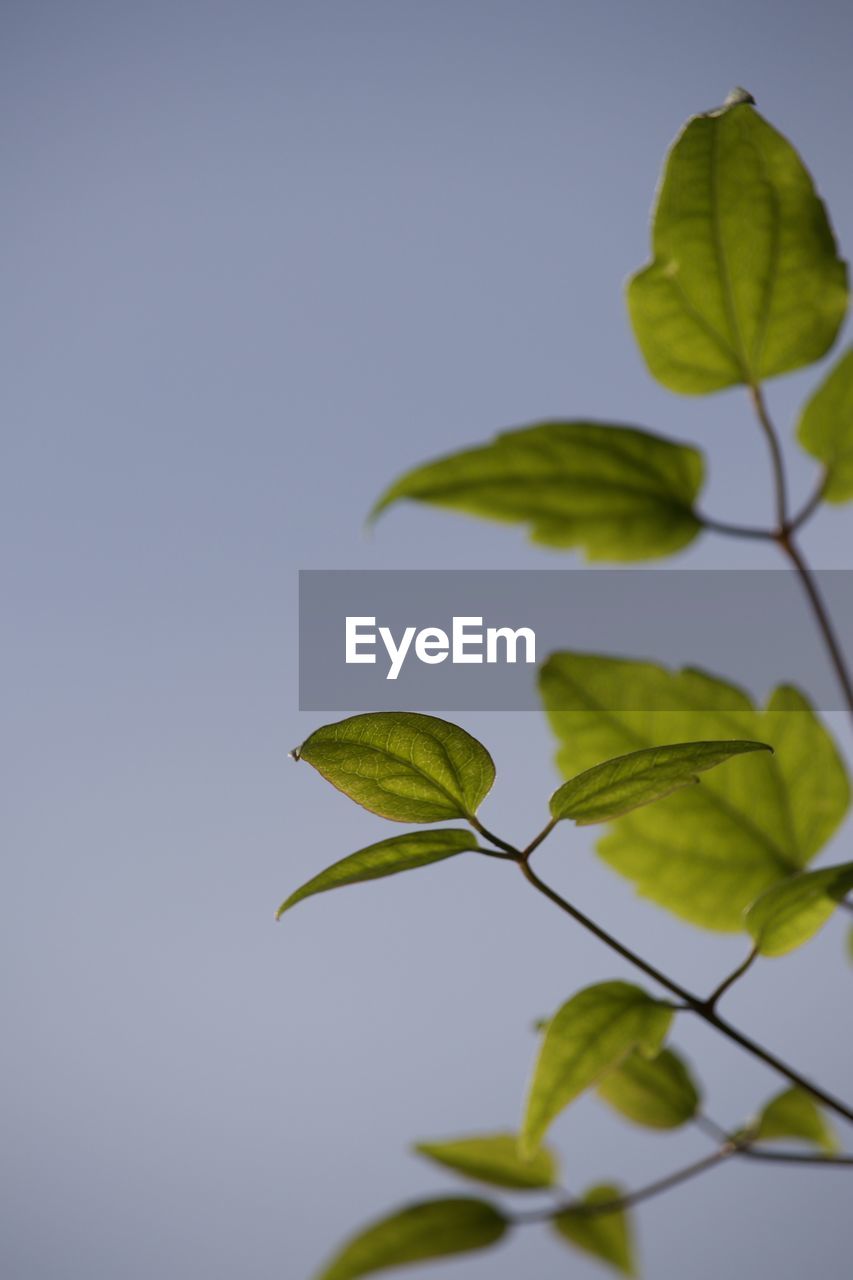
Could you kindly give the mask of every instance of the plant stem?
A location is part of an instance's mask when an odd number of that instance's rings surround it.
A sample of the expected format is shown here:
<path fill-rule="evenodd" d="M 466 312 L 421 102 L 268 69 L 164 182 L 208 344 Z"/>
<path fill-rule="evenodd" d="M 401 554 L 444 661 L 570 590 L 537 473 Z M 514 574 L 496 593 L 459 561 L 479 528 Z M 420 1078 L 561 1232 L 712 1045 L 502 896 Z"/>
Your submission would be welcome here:
<path fill-rule="evenodd" d="M 822 635 L 830 659 L 843 692 L 847 708 L 853 716 L 853 680 L 831 618 L 812 571 L 805 560 L 790 531 L 786 529 L 779 534 L 776 540 L 796 569 L 806 594 L 813 615 Z"/>
<path fill-rule="evenodd" d="M 753 1145 L 756 1140 L 754 1135 L 744 1134 L 740 1139 L 735 1135 L 728 1132 L 705 1114 L 698 1112 L 692 1118 L 693 1125 L 719 1144 L 734 1142 L 737 1146 L 737 1154 L 759 1161 L 786 1163 L 843 1166 L 853 1165 L 853 1155 L 843 1154 L 818 1154 L 795 1152 L 784 1150 L 769 1150 Z"/>
<path fill-rule="evenodd" d="M 818 507 L 823 499 L 829 480 L 829 472 L 825 471 L 820 478 L 819 482 L 810 498 L 806 502 L 799 513 L 789 519 L 787 527 L 789 534 L 796 532 L 805 524 Z"/>
<path fill-rule="evenodd" d="M 737 1154 L 753 1160 L 761 1162 L 833 1167 L 844 1166 L 853 1166 L 853 1155 L 842 1154 L 834 1155 L 822 1155 L 785 1151 L 772 1151 L 755 1148 L 751 1146 L 738 1147 Z"/>
<path fill-rule="evenodd" d="M 749 392 L 756 415 L 765 435 L 770 452 L 773 471 L 778 530 L 782 531 L 787 527 L 788 519 L 787 485 L 784 460 L 778 437 L 768 411 L 760 385 L 749 385 Z"/>
<path fill-rule="evenodd" d="M 731 1041 L 797 1086 L 803 1089 L 829 1109 L 853 1124 L 853 1109 L 806 1078 L 768 1050 L 748 1037 L 718 1015 L 710 1002 L 699 998 L 620 942 L 565 899 L 536 875 L 532 868 L 518 852 L 519 867 L 526 879 L 542 894 L 598 939 L 682 1001 L 686 1007 Z"/>
<path fill-rule="evenodd" d="M 818 488 L 797 516 L 790 520 L 788 514 L 787 481 L 783 454 L 777 433 L 768 411 L 761 387 L 757 385 L 750 385 L 749 392 L 758 421 L 765 435 L 770 451 L 774 480 L 777 521 L 777 528 L 773 537 L 796 570 L 803 585 L 811 610 L 820 632 L 843 693 L 848 710 L 853 716 L 853 680 L 828 610 L 814 576 L 794 538 L 794 534 L 815 510 L 823 496 L 829 477 L 825 473 Z M 710 527 L 714 528 L 714 522 L 708 522 Z"/>
<path fill-rule="evenodd" d="M 512 1222 L 523 1224 L 548 1221 L 567 1213 L 581 1217 L 591 1217 L 624 1210 L 675 1187 L 715 1167 L 738 1151 L 735 1143 L 726 1143 L 712 1153 L 640 1188 L 609 1200 L 595 1203 L 573 1200 L 566 1203 L 516 1215 Z"/>
<path fill-rule="evenodd" d="M 574 1200 L 514 1216 L 513 1223 L 526 1224 L 548 1221 L 567 1213 L 580 1217 L 590 1217 L 622 1211 L 670 1190 L 712 1169 L 733 1156 L 749 1158 L 761 1162 L 798 1165 L 839 1167 L 853 1165 L 853 1155 L 819 1155 L 787 1151 L 764 1151 L 742 1143 L 731 1137 L 726 1137 L 720 1146 L 712 1153 L 642 1187 L 609 1200 L 596 1203 Z"/>
<path fill-rule="evenodd" d="M 483 826 L 481 822 L 475 816 L 470 815 L 467 820 L 470 826 L 486 839 L 496 846 L 509 859 L 517 861 L 520 856 L 519 852 L 515 847 L 496 836 Z M 481 850 L 494 856 L 494 851 Z"/>
<path fill-rule="evenodd" d="M 775 530 L 735 524 L 718 520 L 702 514 L 698 517 L 703 527 L 721 534 L 739 538 L 746 538 L 770 541 L 776 541 L 777 534 Z"/>
<path fill-rule="evenodd" d="M 707 999 L 706 1004 L 713 1010 L 722 996 L 749 968 L 758 956 L 759 952 L 757 945 L 751 949 L 745 960 L 727 977 L 719 984 Z"/>
<path fill-rule="evenodd" d="M 634 966 L 642 971 L 654 981 L 675 995 L 690 1009 L 701 1006 L 702 1002 L 675 981 L 620 942 L 603 928 L 597 924 L 538 877 L 526 860 L 519 863 L 522 873 L 535 888 L 588 931 Z"/>

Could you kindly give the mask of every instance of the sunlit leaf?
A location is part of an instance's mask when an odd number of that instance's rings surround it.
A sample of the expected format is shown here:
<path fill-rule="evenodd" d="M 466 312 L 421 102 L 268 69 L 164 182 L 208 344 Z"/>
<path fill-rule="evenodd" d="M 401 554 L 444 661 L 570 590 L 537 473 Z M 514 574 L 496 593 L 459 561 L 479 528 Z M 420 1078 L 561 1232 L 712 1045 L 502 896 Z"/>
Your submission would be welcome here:
<path fill-rule="evenodd" d="M 637 1048 L 651 1056 L 659 1052 L 673 1016 L 672 1008 L 653 999 L 636 986 L 620 981 L 610 981 L 589 987 L 578 993 L 562 1006 L 549 1022 L 543 1038 L 528 1094 L 520 1142 L 525 1155 L 536 1149 L 553 1120 L 577 1096 L 598 1081 L 607 1070 L 621 1062 L 630 1051 Z"/>
<path fill-rule="evenodd" d="M 802 874 L 767 891 L 746 912 L 747 927 L 761 953 L 767 956 L 781 956 L 806 942 L 818 932 L 832 915 L 838 904 L 853 887 L 853 862 Z"/>
<path fill-rule="evenodd" d="M 735 384 L 753 384 L 819 360 L 833 344 L 847 307 L 847 277 L 823 203 L 817 197 L 811 177 L 791 144 L 746 103 L 736 104 L 689 120 L 668 155 L 653 221 L 653 261 L 631 279 L 627 303 L 635 335 L 652 374 L 670 389 L 685 393 L 707 393 Z"/>
<path fill-rule="evenodd" d="M 657 1129 L 670 1129 L 679 1127 L 694 1117 L 700 1105 L 700 1092 L 685 1062 L 672 1049 L 664 1049 L 656 1057 L 650 1058 L 636 1051 L 629 1054 L 621 1064 L 602 1079 L 598 1087 L 598 1095 L 623 1115 L 637 1124 Z"/>
<path fill-rule="evenodd" d="M 288 897 L 278 910 L 276 918 L 305 898 L 340 887 L 384 877 L 425 866 L 462 852 L 475 850 L 479 847 L 473 833 L 463 829 L 440 829 L 435 831 L 408 833 L 377 842 L 338 861 L 307 882 Z"/>
<path fill-rule="evenodd" d="M 840 503 L 853 499 L 853 348 L 849 348 L 835 365 L 804 407 L 798 426 L 798 438 L 801 444 L 810 454 L 824 463 L 827 471 L 827 480 L 822 496 L 829 502 Z"/>
<path fill-rule="evenodd" d="M 410 1206 L 372 1225 L 349 1241 L 323 1271 L 317 1276 L 317 1280 L 350 1280 L 386 1269 L 412 1263 L 451 1256 L 485 1248 L 500 1240 L 509 1225 L 503 1214 L 493 1205 L 476 1199 L 464 1198 L 447 1198 L 427 1201 Z"/>
<path fill-rule="evenodd" d="M 541 1147 L 528 1158 L 523 1158 L 520 1154 L 517 1135 L 512 1133 L 498 1133 L 437 1142 L 423 1142 L 416 1144 L 415 1149 L 418 1153 L 466 1177 L 492 1185 L 519 1190 L 547 1188 L 555 1185 L 558 1179 L 558 1165 L 554 1153 L 547 1147 Z"/>
<path fill-rule="evenodd" d="M 411 499 L 501 521 L 528 525 L 533 541 L 557 548 L 582 548 L 590 560 L 636 561 L 671 554 L 688 544 L 701 529 L 693 508 L 703 481 L 703 456 L 694 448 L 638 429 L 594 422 L 571 421 L 544 423 L 503 433 L 487 444 L 429 462 L 403 475 L 384 493 L 374 508 L 374 517 L 397 500 Z"/>
<path fill-rule="evenodd" d="M 701 739 L 739 739 L 770 743 L 775 753 L 756 752 L 706 775 L 701 783 L 618 819 L 598 843 L 599 854 L 613 867 L 633 881 L 641 893 L 693 923 L 723 931 L 744 929 L 744 912 L 763 891 L 795 874 L 815 856 L 841 823 L 849 804 L 849 787 L 844 765 L 833 741 L 800 693 L 785 686 L 775 691 L 765 710 L 757 710 L 742 690 L 697 670 L 671 671 L 653 664 L 587 654 L 563 653 L 550 656 L 541 673 L 541 689 L 548 716 L 560 742 L 558 765 L 566 778 L 606 758 L 649 747 Z"/>
<path fill-rule="evenodd" d="M 682 788 L 699 782 L 698 774 L 711 769 L 736 755 L 771 749 L 765 744 L 747 741 L 713 741 L 684 743 L 643 749 L 606 761 L 570 779 L 553 794 L 550 803 L 551 815 L 558 819 L 573 819 L 577 825 L 607 822 L 645 805 L 664 798 Z"/>
<path fill-rule="evenodd" d="M 607 1263 L 623 1274 L 630 1276 L 635 1274 L 634 1250 L 630 1220 L 627 1211 L 621 1208 L 607 1211 L 590 1212 L 598 1207 L 616 1203 L 624 1193 L 617 1185 L 603 1184 L 591 1188 L 585 1193 L 578 1209 L 561 1213 L 553 1219 L 553 1227 L 560 1236 L 578 1248 Z"/>
<path fill-rule="evenodd" d="M 753 1129 L 754 1140 L 761 1141 L 796 1139 L 812 1145 L 829 1154 L 837 1151 L 839 1143 L 835 1134 L 822 1113 L 808 1093 L 794 1086 L 773 1098 L 762 1111 Z"/>
<path fill-rule="evenodd" d="M 494 764 L 488 752 L 476 739 L 455 724 L 427 715 L 409 712 L 381 712 L 358 715 L 316 730 L 294 754 L 298 758 L 306 761 L 331 783 L 362 806 L 383 817 L 402 822 L 429 823 L 473 815 L 494 782 Z"/>

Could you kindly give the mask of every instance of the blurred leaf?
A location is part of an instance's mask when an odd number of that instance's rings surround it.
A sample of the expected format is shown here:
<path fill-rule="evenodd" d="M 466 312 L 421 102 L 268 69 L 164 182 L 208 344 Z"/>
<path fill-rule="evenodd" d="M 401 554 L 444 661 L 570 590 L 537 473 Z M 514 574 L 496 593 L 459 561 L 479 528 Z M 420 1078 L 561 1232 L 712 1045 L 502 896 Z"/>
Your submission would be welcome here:
<path fill-rule="evenodd" d="M 668 555 L 689 544 L 702 527 L 692 509 L 703 481 L 703 459 L 696 449 L 638 429 L 592 422 L 548 422 L 503 433 L 489 443 L 427 463 L 401 476 L 381 497 L 373 510 L 373 518 L 399 499 L 411 499 L 501 521 L 529 524 L 533 541 L 557 548 L 582 547 L 588 559 L 632 561 Z"/>
<path fill-rule="evenodd" d="M 805 405 L 798 426 L 798 438 L 802 446 L 813 456 L 824 463 L 828 474 L 823 496 L 828 502 L 841 503 L 853 499 L 853 348 L 850 348 L 840 359 Z"/>
<path fill-rule="evenodd" d="M 494 764 L 488 752 L 476 739 L 455 724 L 427 715 L 409 712 L 379 712 L 360 715 L 317 729 L 293 755 L 310 763 L 320 774 L 357 803 L 384 818 L 404 822 L 429 823 L 473 815 L 494 782 Z"/>
<path fill-rule="evenodd" d="M 838 1140 L 823 1114 L 807 1092 L 795 1087 L 782 1092 L 768 1103 L 760 1114 L 753 1132 L 755 1141 L 767 1141 L 781 1139 L 797 1139 L 810 1144 L 829 1154 L 838 1150 Z"/>
<path fill-rule="evenodd" d="M 536 1150 L 551 1123 L 568 1104 L 635 1048 L 653 1056 L 658 1052 L 669 1028 L 673 1013 L 671 1008 L 653 999 L 636 986 L 620 981 L 611 981 L 588 987 L 575 995 L 559 1009 L 547 1026 L 540 1049 L 528 1095 L 520 1142 L 522 1153 L 527 1154 Z"/>
<path fill-rule="evenodd" d="M 816 195 L 812 180 L 793 147 L 748 104 L 741 103 L 690 119 L 668 154 L 654 216 L 652 237 L 653 261 L 630 280 L 627 304 L 635 334 L 652 375 L 672 390 L 693 395 L 710 392 L 735 384 L 753 384 L 819 360 L 832 346 L 847 309 L 847 274 L 822 202 Z"/>
<path fill-rule="evenodd" d="M 848 958 L 852 964 L 853 962 L 853 925 L 851 925 L 848 930 L 847 937 L 847 952 Z"/>
<path fill-rule="evenodd" d="M 771 750 L 766 744 L 747 741 L 713 741 L 675 744 L 669 746 L 646 748 L 601 763 L 569 780 L 554 793 L 550 802 L 551 815 L 558 819 L 573 819 L 578 826 L 609 821 L 645 805 L 664 798 L 682 788 L 699 782 L 697 774 L 711 769 L 736 755 Z"/>
<path fill-rule="evenodd" d="M 628 1055 L 621 1065 L 604 1077 L 598 1087 L 598 1095 L 623 1115 L 638 1124 L 657 1129 L 670 1129 L 679 1127 L 694 1117 L 700 1105 L 700 1093 L 685 1062 L 672 1049 L 663 1049 L 657 1057 L 649 1058 L 635 1051 Z"/>
<path fill-rule="evenodd" d="M 849 805 L 849 787 L 843 763 L 831 738 L 800 693 L 785 686 L 775 691 L 765 711 L 757 711 L 745 693 L 733 686 L 696 670 L 671 671 L 654 664 L 593 655 L 562 653 L 551 655 L 541 671 L 541 691 L 550 722 L 561 744 L 556 760 L 566 778 L 608 757 L 643 748 L 698 739 L 735 738 L 769 743 L 776 753 L 756 752 L 732 767 L 709 773 L 703 783 L 618 819 L 596 846 L 605 861 L 636 883 L 639 892 L 695 924 L 722 930 L 744 929 L 744 911 L 765 889 L 788 878 L 813 858 L 838 827 Z"/>
<path fill-rule="evenodd" d="M 618 1271 L 629 1276 L 636 1275 L 631 1227 L 628 1214 L 623 1208 L 608 1212 L 586 1213 L 579 1211 L 566 1211 L 553 1218 L 553 1227 L 559 1235 L 580 1249 L 611 1265 Z M 620 1199 L 624 1193 L 617 1185 L 602 1184 L 589 1189 L 582 1198 L 582 1204 L 590 1207 L 609 1204 Z"/>
<path fill-rule="evenodd" d="M 512 1133 L 499 1133 L 439 1142 L 420 1142 L 413 1148 L 420 1154 L 466 1177 L 497 1186 L 519 1190 L 546 1188 L 554 1186 L 558 1180 L 558 1165 L 554 1153 L 544 1146 L 525 1160 L 520 1154 L 517 1135 Z"/>
<path fill-rule="evenodd" d="M 340 887 L 384 877 L 425 866 L 465 851 L 474 851 L 479 847 L 473 833 L 462 829 L 441 829 L 434 831 L 408 833 L 377 842 L 338 861 L 307 882 L 288 897 L 275 914 L 277 919 L 297 903 L 308 897 Z"/>
<path fill-rule="evenodd" d="M 327 1267 L 318 1275 L 317 1280 L 349 1280 L 400 1265 L 460 1254 L 490 1246 L 500 1240 L 509 1225 L 503 1214 L 493 1205 L 476 1199 L 464 1198 L 447 1198 L 423 1202 L 410 1206 L 371 1226 L 348 1242 Z"/>
<path fill-rule="evenodd" d="M 759 897 L 746 913 L 746 925 L 760 952 L 766 956 L 781 956 L 806 942 L 820 930 L 834 912 L 838 904 L 853 887 L 853 862 L 803 874 L 772 888 Z"/>

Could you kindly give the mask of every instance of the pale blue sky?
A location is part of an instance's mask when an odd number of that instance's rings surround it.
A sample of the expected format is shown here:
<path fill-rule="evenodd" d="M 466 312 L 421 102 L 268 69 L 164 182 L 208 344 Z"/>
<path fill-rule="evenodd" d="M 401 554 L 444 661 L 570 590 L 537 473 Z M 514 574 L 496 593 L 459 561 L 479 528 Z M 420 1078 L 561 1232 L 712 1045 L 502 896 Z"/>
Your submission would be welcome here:
<path fill-rule="evenodd" d="M 471 859 L 307 904 L 279 927 L 272 915 L 282 896 L 321 866 L 390 831 L 285 757 L 317 721 L 296 711 L 296 570 L 301 567 L 547 567 L 560 562 L 513 530 L 402 508 L 365 539 L 362 518 L 387 479 L 422 458 L 547 414 L 607 416 L 701 443 L 710 454 L 709 510 L 756 520 L 771 508 L 764 448 L 740 395 L 678 400 L 649 380 L 630 337 L 620 289 L 647 252 L 647 215 L 664 150 L 683 121 L 741 82 L 808 157 L 848 253 L 853 240 L 849 6 L 839 4 L 481 2 L 477 0 L 239 3 L 5 2 L 0 20 L 3 316 L 3 536 L 5 1014 L 0 1269 L 14 1280 L 150 1280 L 151 1276 L 303 1280 L 347 1231 L 402 1199 L 454 1186 L 404 1153 L 409 1140 L 515 1123 L 534 1045 L 528 1025 L 583 984 L 629 972 L 517 883 L 509 868 Z M 843 1175 L 733 1166 L 645 1208 L 639 1226 L 646 1277 L 713 1280 L 732 1264 L 754 1277 L 842 1279 L 849 1264 L 849 1191 Z M 841 1092 L 852 1078 L 851 976 L 836 924 L 797 957 L 761 965 L 732 997 L 732 1016 Z M 650 958 L 707 988 L 743 953 L 742 941 L 695 933 L 646 903 L 593 858 L 589 834 L 569 835 L 542 856 L 545 871 Z M 644 1136 L 584 1099 L 555 1126 L 572 1187 L 603 1176 L 634 1183 L 706 1148 L 698 1136 Z M 466 717 L 495 754 L 500 779 L 485 820 L 518 839 L 537 828 L 554 779 L 549 736 L 538 715 Z M 768 1073 L 692 1025 L 675 1036 L 700 1064 L 715 1115 L 734 1123 L 777 1086 Z M 454 1280 L 595 1277 L 599 1269 L 530 1231 L 497 1254 L 420 1273 Z M 806 539 L 817 564 L 850 568 L 850 510 L 821 517 Z M 673 562 L 680 567 L 770 565 L 771 551 L 708 539 Z M 770 388 L 784 436 L 813 372 Z M 794 461 L 794 489 L 807 492 L 814 469 Z M 833 852 L 849 857 L 849 825 Z"/>

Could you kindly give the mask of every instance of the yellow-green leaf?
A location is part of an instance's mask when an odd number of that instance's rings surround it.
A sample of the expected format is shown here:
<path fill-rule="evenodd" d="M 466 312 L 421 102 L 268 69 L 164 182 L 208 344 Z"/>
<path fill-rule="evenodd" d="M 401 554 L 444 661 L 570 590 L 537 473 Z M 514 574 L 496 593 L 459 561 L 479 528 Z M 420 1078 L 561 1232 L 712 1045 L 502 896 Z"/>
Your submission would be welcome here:
<path fill-rule="evenodd" d="M 473 816 L 494 781 L 495 771 L 491 757 L 482 744 L 458 726 L 432 716 L 409 712 L 378 712 L 354 716 L 316 730 L 293 755 L 310 763 L 320 774 L 357 803 L 384 818 L 403 822 L 426 823 Z"/>
<path fill-rule="evenodd" d="M 566 782 L 551 796 L 550 807 L 553 818 L 572 819 L 578 826 L 610 821 L 640 807 L 661 799 L 685 787 L 699 782 L 698 774 L 711 769 L 736 755 L 772 749 L 766 744 L 748 741 L 714 741 L 684 743 L 641 749 L 596 765 Z"/>
<path fill-rule="evenodd" d="M 521 1156 L 517 1135 L 513 1133 L 496 1133 L 435 1142 L 423 1142 L 416 1144 L 415 1149 L 418 1153 L 470 1179 L 505 1188 L 528 1190 L 552 1187 L 558 1182 L 558 1164 L 555 1154 L 548 1148 L 543 1146 L 526 1158 Z"/>
<path fill-rule="evenodd" d="M 649 1058 L 636 1051 L 628 1055 L 621 1065 L 606 1075 L 600 1082 L 597 1092 L 600 1097 L 623 1115 L 637 1124 L 656 1129 L 672 1129 L 680 1126 L 694 1117 L 700 1104 L 700 1092 L 684 1060 L 672 1050 L 664 1048 L 656 1057 Z"/>
<path fill-rule="evenodd" d="M 672 1008 L 653 999 L 634 985 L 619 980 L 590 986 L 578 993 L 562 1006 L 549 1022 L 540 1048 L 528 1094 L 520 1140 L 521 1150 L 526 1155 L 536 1150 L 553 1120 L 576 1097 L 599 1080 L 606 1071 L 620 1062 L 635 1048 L 650 1055 L 658 1054 L 674 1013 Z"/>
<path fill-rule="evenodd" d="M 353 1280 L 385 1269 L 428 1260 L 453 1256 L 488 1247 L 501 1239 L 509 1225 L 504 1215 L 493 1205 L 476 1199 L 464 1198 L 445 1198 L 414 1204 L 370 1226 L 349 1241 L 318 1276 L 316 1280 Z"/>
<path fill-rule="evenodd" d="M 824 463 L 828 475 L 822 497 L 829 502 L 840 503 L 853 499 L 853 348 L 849 348 L 840 359 L 805 405 L 798 426 L 798 439 L 802 446 L 813 456 Z"/>
<path fill-rule="evenodd" d="M 618 819 L 598 843 L 599 854 L 649 898 L 695 924 L 722 930 L 743 930 L 745 909 L 765 890 L 796 873 L 813 858 L 839 826 L 848 808 L 850 795 L 846 769 L 832 739 L 801 694 L 787 687 L 778 688 L 763 711 L 756 708 L 743 690 L 696 670 L 671 671 L 651 663 L 583 654 L 561 653 L 550 656 L 541 673 L 541 690 L 550 721 L 561 745 L 556 759 L 565 778 L 610 757 L 644 748 L 699 739 L 740 739 L 769 743 L 775 751 L 749 754 L 730 767 L 706 774 L 701 786 L 688 788 Z"/>
<path fill-rule="evenodd" d="M 753 384 L 819 360 L 833 344 L 847 308 L 847 277 L 824 206 L 803 163 L 791 144 L 745 101 L 736 101 L 731 106 L 690 119 L 668 154 L 653 221 L 651 263 L 631 279 L 627 304 L 635 334 L 651 373 L 671 390 L 691 394 L 707 393 L 735 384 Z"/>
<path fill-rule="evenodd" d="M 632 1276 L 636 1274 L 634 1257 L 633 1234 L 626 1209 L 616 1208 L 609 1211 L 600 1207 L 617 1203 L 624 1193 L 617 1185 L 601 1184 L 588 1189 L 577 1208 L 560 1213 L 553 1220 L 553 1227 L 561 1237 L 583 1251 L 607 1263 L 624 1275 Z"/>
<path fill-rule="evenodd" d="M 806 942 L 818 932 L 832 915 L 838 904 L 853 887 L 853 862 L 799 875 L 772 888 L 759 897 L 746 913 L 746 925 L 760 952 L 766 956 L 782 956 Z"/>
<path fill-rule="evenodd" d="M 703 480 L 703 458 L 695 448 L 634 428 L 583 421 L 548 422 L 503 433 L 487 444 L 435 460 L 408 472 L 391 485 L 375 505 L 373 517 L 403 498 L 506 522 L 527 524 L 533 541 L 557 548 L 582 548 L 589 560 L 642 560 L 671 554 L 687 545 L 701 529 L 694 508 Z"/>
<path fill-rule="evenodd" d="M 789 1139 L 797 1139 L 814 1146 L 828 1154 L 835 1152 L 839 1145 L 835 1134 L 822 1113 L 808 1093 L 793 1086 L 776 1096 L 765 1106 L 752 1130 L 755 1141 L 767 1141 Z"/>
<path fill-rule="evenodd" d="M 305 898 L 340 887 L 384 877 L 425 866 L 466 851 L 473 851 L 478 848 L 477 841 L 471 832 L 463 829 L 440 829 L 435 831 L 412 832 L 386 839 L 370 845 L 338 861 L 301 886 L 284 901 L 278 910 L 276 918 Z"/>

